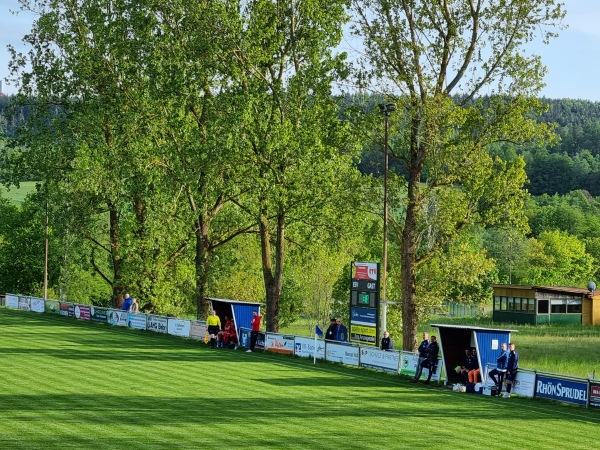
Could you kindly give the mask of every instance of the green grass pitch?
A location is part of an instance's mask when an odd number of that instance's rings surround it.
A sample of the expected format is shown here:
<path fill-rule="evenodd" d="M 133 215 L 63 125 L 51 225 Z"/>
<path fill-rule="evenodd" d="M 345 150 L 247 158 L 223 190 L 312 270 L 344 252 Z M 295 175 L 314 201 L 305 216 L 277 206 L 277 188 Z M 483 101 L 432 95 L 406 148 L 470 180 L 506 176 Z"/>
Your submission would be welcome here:
<path fill-rule="evenodd" d="M 0 370 L 2 385 L 0 392 L 0 448 L 5 449 L 204 449 L 227 448 L 262 449 L 393 449 L 416 448 L 424 449 L 547 448 L 587 449 L 596 447 L 600 432 L 600 411 L 516 397 L 508 399 L 456 393 L 439 386 L 414 385 L 399 376 L 327 363 L 259 352 L 251 353 L 229 350 L 212 350 L 196 341 L 72 319 L 0 308 Z"/>

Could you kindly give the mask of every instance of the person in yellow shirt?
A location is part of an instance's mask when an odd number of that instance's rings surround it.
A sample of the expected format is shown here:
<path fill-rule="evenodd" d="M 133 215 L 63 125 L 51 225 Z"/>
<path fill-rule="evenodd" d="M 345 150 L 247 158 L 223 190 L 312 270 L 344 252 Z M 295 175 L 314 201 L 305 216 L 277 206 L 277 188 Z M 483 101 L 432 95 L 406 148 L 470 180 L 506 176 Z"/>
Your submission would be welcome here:
<path fill-rule="evenodd" d="M 221 328 L 221 324 L 220 319 L 217 315 L 215 310 L 213 310 L 211 315 L 208 317 L 206 322 L 207 324 L 208 333 L 210 337 L 210 347 L 215 348 L 217 336 Z"/>

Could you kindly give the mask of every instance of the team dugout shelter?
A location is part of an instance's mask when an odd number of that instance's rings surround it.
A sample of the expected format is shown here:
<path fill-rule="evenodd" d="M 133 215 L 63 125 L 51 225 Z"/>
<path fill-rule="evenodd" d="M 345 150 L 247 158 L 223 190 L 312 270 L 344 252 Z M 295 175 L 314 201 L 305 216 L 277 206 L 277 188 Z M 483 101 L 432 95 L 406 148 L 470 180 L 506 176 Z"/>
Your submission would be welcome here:
<path fill-rule="evenodd" d="M 211 310 L 215 310 L 217 315 L 220 319 L 222 324 L 224 324 L 225 316 L 231 318 L 234 322 L 236 328 L 236 332 L 239 337 L 239 331 L 241 327 L 246 328 L 251 328 L 251 321 L 255 310 L 259 316 L 262 303 L 258 303 L 236 300 L 212 298 L 206 297 L 206 299 L 210 302 Z"/>
<path fill-rule="evenodd" d="M 438 324 L 430 325 L 439 329 L 438 338 L 444 366 L 446 369 L 446 378 L 448 383 L 458 383 L 462 381 L 460 375 L 455 372 L 454 367 L 464 365 L 465 357 L 465 349 L 476 348 L 478 359 L 482 380 L 485 383 L 487 374 L 485 369 L 488 364 L 496 365 L 496 361 L 501 351 L 501 344 L 511 342 L 511 334 L 517 330 L 485 328 L 469 326 Z"/>
<path fill-rule="evenodd" d="M 574 287 L 546 286 L 499 284 L 493 284 L 493 322 L 507 322 L 519 324 L 567 324 L 600 325 L 600 290 L 592 290 Z"/>

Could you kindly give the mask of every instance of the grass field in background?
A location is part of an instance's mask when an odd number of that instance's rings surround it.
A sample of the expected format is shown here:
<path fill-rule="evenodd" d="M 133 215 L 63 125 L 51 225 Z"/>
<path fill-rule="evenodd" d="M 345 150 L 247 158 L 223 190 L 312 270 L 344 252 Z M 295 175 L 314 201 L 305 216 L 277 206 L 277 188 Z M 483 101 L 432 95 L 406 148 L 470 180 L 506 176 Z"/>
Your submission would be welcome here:
<path fill-rule="evenodd" d="M 22 203 L 25 198 L 27 194 L 35 190 L 36 182 L 34 181 L 28 181 L 24 182 L 21 182 L 19 188 L 12 187 L 8 191 L 4 185 L 0 185 L 0 195 L 5 198 L 9 199 L 12 203 L 18 204 Z"/>
<path fill-rule="evenodd" d="M 586 378 L 595 374 L 595 379 L 600 379 L 600 327 L 573 325 L 522 325 L 495 323 L 488 317 L 471 317 L 453 318 L 445 316 L 431 318 L 430 323 L 437 324 L 449 324 L 508 329 L 517 331 L 510 336 L 515 343 L 520 356 L 520 366 L 525 368 Z M 311 335 L 314 331 L 315 324 L 307 320 L 302 320 L 282 329 L 283 333 L 302 335 Z M 421 339 L 421 333 L 425 331 L 435 335 L 440 335 L 437 328 L 428 325 L 421 327 L 417 338 Z M 402 336 L 392 332 L 392 337 L 397 348 L 402 348 Z M 463 363 L 457 360 L 457 365 Z"/>
<path fill-rule="evenodd" d="M 446 388 L 411 384 L 400 376 L 334 364 L 259 352 L 251 353 L 229 350 L 211 350 L 197 341 L 56 316 L 0 308 L 1 354 L 0 370 L 3 386 L 0 392 L 0 447 L 7 449 L 127 448 L 132 449 L 174 448 L 319 449 L 332 448 L 359 449 L 442 448 L 480 449 L 489 447 L 514 448 L 552 448 L 587 449 L 596 445 L 600 420 L 600 411 L 516 397 L 510 399 L 453 393 Z"/>

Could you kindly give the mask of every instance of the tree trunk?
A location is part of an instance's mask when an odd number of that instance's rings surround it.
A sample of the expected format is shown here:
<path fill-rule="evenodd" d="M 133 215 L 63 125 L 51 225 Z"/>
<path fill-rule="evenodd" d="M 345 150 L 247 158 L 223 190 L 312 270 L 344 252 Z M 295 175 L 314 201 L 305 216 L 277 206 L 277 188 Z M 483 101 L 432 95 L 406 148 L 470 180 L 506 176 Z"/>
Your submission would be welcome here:
<path fill-rule="evenodd" d="M 402 292 L 402 319 L 403 349 L 409 351 L 414 351 L 417 347 L 417 328 L 418 322 L 416 314 L 416 217 L 417 213 L 415 203 L 409 201 L 404 228 L 402 235 L 401 258 Z"/>
<path fill-rule="evenodd" d="M 195 270 L 197 317 L 198 320 L 205 318 L 209 315 L 209 302 L 206 298 L 207 285 L 208 281 L 208 274 L 210 262 L 208 247 L 208 227 L 205 221 L 199 216 L 195 229 L 196 242 L 195 263 Z"/>
<path fill-rule="evenodd" d="M 424 152 L 414 143 L 411 149 L 411 159 L 409 163 L 409 171 L 407 191 L 407 206 L 405 222 L 402 234 L 401 254 L 402 298 L 402 318 L 403 350 L 414 351 L 418 348 L 417 332 L 418 322 L 416 291 L 416 263 L 418 242 L 417 229 L 420 200 L 420 185 L 422 169 L 422 156 Z M 417 142 L 418 128 L 418 120 L 414 120 L 412 130 L 413 142 Z"/>
<path fill-rule="evenodd" d="M 109 225 L 110 247 L 113 272 L 112 294 L 113 298 L 113 305 L 117 306 L 118 299 L 123 297 L 125 290 L 122 279 L 122 258 L 120 254 L 119 227 L 119 215 L 116 207 L 114 203 L 108 200 L 107 204 L 109 211 Z"/>
<path fill-rule="evenodd" d="M 283 212 L 280 212 L 277 217 L 277 232 L 275 255 L 275 267 L 273 270 L 269 225 L 264 209 L 259 222 L 259 229 L 261 240 L 261 249 L 263 273 L 267 303 L 266 330 L 270 332 L 279 332 L 279 306 L 282 288 L 284 256 L 284 244 L 285 216 Z"/>

